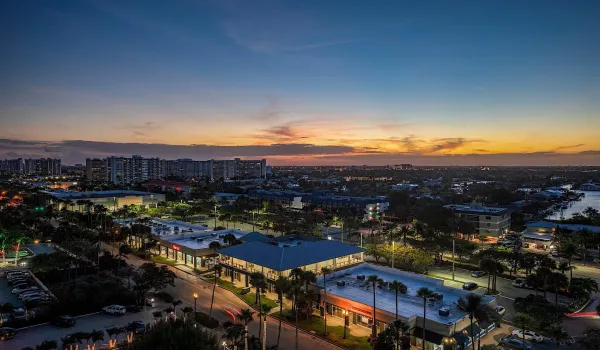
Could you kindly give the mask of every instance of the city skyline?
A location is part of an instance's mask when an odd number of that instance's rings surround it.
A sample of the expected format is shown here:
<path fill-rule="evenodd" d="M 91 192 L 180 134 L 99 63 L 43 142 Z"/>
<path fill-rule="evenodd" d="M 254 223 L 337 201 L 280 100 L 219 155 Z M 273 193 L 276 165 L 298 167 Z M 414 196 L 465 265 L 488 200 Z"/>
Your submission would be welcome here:
<path fill-rule="evenodd" d="M 85 163 L 85 157 L 129 156 L 133 154 L 171 159 L 267 158 L 270 165 L 379 165 L 405 163 L 420 165 L 600 165 L 600 53 L 598 13 L 600 5 L 593 1 L 548 3 L 543 1 L 488 3 L 464 1 L 460 5 L 438 2 L 429 6 L 382 1 L 380 6 L 367 6 L 357 1 L 345 2 L 343 6 L 321 1 L 295 2 L 192 1 L 131 3 L 89 0 L 42 4 L 34 1 L 9 1 L 2 4 L 0 28 L 8 35 L 7 48 L 2 54 L 0 89 L 0 158 L 62 158 L 64 164 Z"/>

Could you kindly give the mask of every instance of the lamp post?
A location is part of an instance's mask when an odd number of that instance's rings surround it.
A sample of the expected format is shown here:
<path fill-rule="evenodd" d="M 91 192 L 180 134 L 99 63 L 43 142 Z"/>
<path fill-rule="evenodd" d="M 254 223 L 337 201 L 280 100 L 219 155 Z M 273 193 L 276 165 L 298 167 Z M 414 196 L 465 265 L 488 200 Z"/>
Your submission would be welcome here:
<path fill-rule="evenodd" d="M 395 247 L 395 242 L 396 241 L 392 240 L 392 263 L 391 267 L 394 268 L 394 263 Z"/>
<path fill-rule="evenodd" d="M 214 217 L 215 215 L 214 222 L 214 227 L 216 230 L 217 224 L 217 206 L 215 203 L 214 208 Z"/>
<path fill-rule="evenodd" d="M 198 295 L 195 291 L 193 294 L 194 302 L 194 315 L 195 315 L 196 315 L 197 305 L 197 301 Z M 193 316 L 195 317 L 196 317 L 196 316 Z"/>
<path fill-rule="evenodd" d="M 454 282 L 455 278 L 455 240 L 453 237 L 452 242 L 452 279 Z"/>
<path fill-rule="evenodd" d="M 342 310 L 342 313 L 344 317 L 344 328 L 343 339 L 346 339 L 347 329 L 349 318 L 348 311 L 346 310 Z"/>
<path fill-rule="evenodd" d="M 253 228 L 252 230 L 254 233 L 255 229 L 255 213 L 253 209 L 252 214 L 252 224 Z"/>

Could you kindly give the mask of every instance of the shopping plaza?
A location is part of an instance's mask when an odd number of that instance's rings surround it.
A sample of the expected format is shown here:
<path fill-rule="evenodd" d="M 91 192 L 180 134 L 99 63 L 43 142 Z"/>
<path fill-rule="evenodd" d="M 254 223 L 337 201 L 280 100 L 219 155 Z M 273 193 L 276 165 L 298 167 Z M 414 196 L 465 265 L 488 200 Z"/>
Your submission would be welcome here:
<path fill-rule="evenodd" d="M 474 336 L 470 335 L 470 321 L 467 313 L 458 308 L 458 299 L 467 296 L 470 292 L 445 286 L 443 280 L 363 262 L 364 249 L 340 242 L 299 236 L 284 236 L 276 238 L 270 238 L 258 233 L 251 233 L 240 238 L 246 243 L 219 249 L 219 261 L 224 269 L 224 277 L 241 287 L 249 287 L 249 275 L 254 272 L 262 272 L 267 279 L 270 291 L 275 280 L 281 276 L 287 277 L 294 268 L 320 273 L 322 267 L 330 268 L 333 272 L 327 276 L 327 291 L 324 290 L 323 276 L 319 277 L 315 286 L 319 291 L 321 316 L 325 312 L 333 317 L 338 317 L 351 327 L 363 327 L 371 329 L 373 325 L 373 297 L 375 292 L 376 307 L 375 314 L 377 332 L 383 331 L 387 325 L 396 319 L 396 294 L 390 287 L 391 282 L 396 281 L 402 282 L 407 288 L 406 292 L 398 294 L 398 318 L 411 327 L 411 344 L 422 347 L 424 301 L 417 296 L 417 290 L 423 287 L 430 288 L 434 293 L 426 302 L 425 348 L 429 350 L 442 350 L 445 344 L 452 344 L 455 349 L 465 349 L 473 340 L 482 337 L 495 327 L 493 322 L 474 326 Z M 496 307 L 496 298 L 489 296 L 482 296 L 482 301 L 493 311 Z M 373 290 L 373 286 L 366 281 L 369 275 L 375 275 L 382 280 Z"/>

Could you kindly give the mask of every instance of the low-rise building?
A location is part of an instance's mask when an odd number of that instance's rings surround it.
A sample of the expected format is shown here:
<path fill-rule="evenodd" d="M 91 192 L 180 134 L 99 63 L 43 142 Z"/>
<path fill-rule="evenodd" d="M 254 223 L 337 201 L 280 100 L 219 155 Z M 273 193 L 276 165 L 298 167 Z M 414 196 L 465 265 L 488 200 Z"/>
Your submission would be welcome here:
<path fill-rule="evenodd" d="M 53 191 L 39 191 L 46 196 L 46 205 L 55 205 L 58 210 L 63 208 L 74 211 L 87 211 L 87 206 L 82 202 L 87 201 L 94 205 L 103 205 L 110 211 L 114 211 L 126 205 L 135 205 L 152 206 L 157 205 L 158 202 L 165 201 L 165 194 L 127 190 L 100 191 L 74 192 L 66 190 L 55 190 Z"/>
<path fill-rule="evenodd" d="M 240 237 L 245 243 L 218 250 L 220 264 L 224 267 L 224 275 L 234 283 L 246 287 L 250 285 L 249 275 L 254 272 L 261 272 L 266 276 L 270 291 L 273 283 L 281 276 L 288 277 L 292 269 L 296 268 L 317 273 L 324 267 L 334 270 L 362 263 L 365 249 L 339 242 L 311 237 L 291 235 L 274 238 L 251 232 L 248 237 Z"/>
<path fill-rule="evenodd" d="M 446 205 L 445 208 L 449 209 L 458 217 L 470 223 L 475 227 L 477 234 L 497 237 L 507 233 L 510 229 L 511 215 L 510 208 L 490 207 L 477 203 L 473 203 L 469 205 Z"/>
<path fill-rule="evenodd" d="M 465 298 L 470 292 L 446 286 L 443 280 L 372 264 L 364 263 L 354 267 L 338 270 L 327 276 L 326 282 L 327 288 L 325 293 L 323 276 L 318 278 L 317 283 L 320 288 L 321 312 L 342 319 L 347 318 L 349 325 L 372 329 L 375 315 L 377 333 L 383 331 L 387 325 L 396 320 L 396 304 L 399 319 L 411 328 L 411 345 L 421 348 L 423 336 L 423 309 L 426 308 L 425 349 L 442 350 L 444 339 L 454 338 L 460 349 L 466 349 L 472 340 L 484 335 L 495 327 L 493 323 L 474 326 L 475 337 L 470 337 L 470 322 L 468 313 L 458 307 L 458 298 Z M 398 294 L 398 300 L 396 300 L 396 293 L 389 285 L 394 281 L 401 281 L 406 287 L 406 291 Z M 424 303 L 423 299 L 417 296 L 417 291 L 424 286 L 435 293 Z M 482 303 L 493 311 L 497 305 L 495 297 L 482 295 Z M 367 282 L 367 278 L 372 275 L 376 276 L 382 281 L 374 284 Z M 459 336 L 467 333 L 466 337 Z M 373 308 L 375 298 L 375 311 Z"/>
<path fill-rule="evenodd" d="M 552 241 L 557 230 L 564 232 L 568 232 L 573 234 L 577 234 L 577 231 L 586 230 L 596 234 L 600 234 L 600 226 L 558 223 L 547 221 L 537 221 L 528 223 L 524 232 L 523 233 L 523 242 L 532 245 L 537 248 L 546 249 L 550 248 L 552 245 Z"/>
<path fill-rule="evenodd" d="M 141 185 L 148 190 L 159 189 L 162 191 L 179 192 L 186 194 L 190 192 L 190 187 L 186 182 L 170 181 L 158 180 L 152 179 Z"/>

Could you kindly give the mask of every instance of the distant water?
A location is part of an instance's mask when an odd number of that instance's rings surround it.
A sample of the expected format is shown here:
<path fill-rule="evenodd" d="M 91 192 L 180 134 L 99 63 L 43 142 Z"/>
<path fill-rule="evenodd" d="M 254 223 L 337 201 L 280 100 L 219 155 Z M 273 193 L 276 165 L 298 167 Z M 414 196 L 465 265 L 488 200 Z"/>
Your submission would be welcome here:
<path fill-rule="evenodd" d="M 562 216 L 566 219 L 570 218 L 574 213 L 582 213 L 585 208 L 591 207 L 600 211 L 600 191 L 577 191 L 586 194 L 582 199 L 578 201 L 570 202 L 568 209 L 560 210 L 551 215 L 547 217 L 547 219 L 560 220 Z"/>

